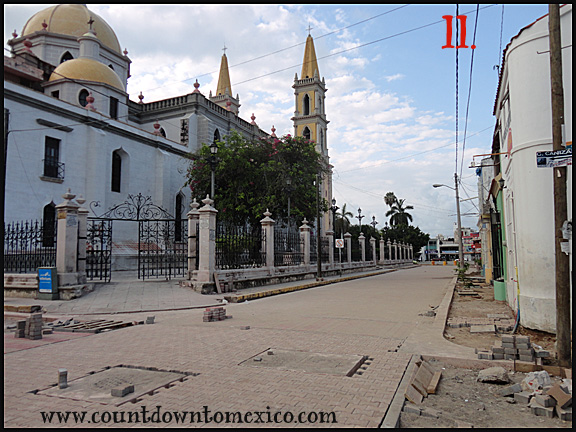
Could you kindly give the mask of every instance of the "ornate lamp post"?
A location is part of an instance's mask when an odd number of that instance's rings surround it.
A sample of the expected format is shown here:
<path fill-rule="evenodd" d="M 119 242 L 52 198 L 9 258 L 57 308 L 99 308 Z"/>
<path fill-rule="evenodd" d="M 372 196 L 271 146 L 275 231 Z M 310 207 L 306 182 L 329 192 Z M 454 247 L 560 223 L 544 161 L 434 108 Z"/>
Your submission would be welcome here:
<path fill-rule="evenodd" d="M 336 206 L 336 200 L 334 197 L 332 200 L 332 205 L 330 208 L 331 212 L 332 210 L 333 217 L 332 221 L 333 225 L 333 229 L 335 232 L 335 225 L 336 217 L 336 213 L 339 208 L 340 207 Z"/>
<path fill-rule="evenodd" d="M 364 218 L 363 214 L 362 216 L 361 213 L 361 208 L 358 208 L 358 216 L 355 217 L 359 219 L 359 224 L 361 229 L 361 222 L 362 218 Z"/>
<path fill-rule="evenodd" d="M 370 223 L 373 227 L 375 229 L 377 224 L 379 223 L 376 220 L 375 216 L 372 217 L 372 222 Z"/>
<path fill-rule="evenodd" d="M 210 164 L 211 170 L 211 199 L 214 199 L 215 189 L 215 170 L 218 163 L 217 155 L 218 149 L 217 143 L 214 141 L 210 146 L 210 152 L 211 154 L 208 160 Z"/>

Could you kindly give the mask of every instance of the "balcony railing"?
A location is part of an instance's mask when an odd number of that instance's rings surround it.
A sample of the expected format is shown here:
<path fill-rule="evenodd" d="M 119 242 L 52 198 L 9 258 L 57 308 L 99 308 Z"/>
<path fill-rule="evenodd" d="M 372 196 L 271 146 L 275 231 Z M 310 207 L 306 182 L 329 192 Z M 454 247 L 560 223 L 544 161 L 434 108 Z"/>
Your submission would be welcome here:
<path fill-rule="evenodd" d="M 63 180 L 65 171 L 65 164 L 57 161 L 48 159 L 44 159 L 43 162 L 44 169 L 43 176 L 46 177 Z"/>

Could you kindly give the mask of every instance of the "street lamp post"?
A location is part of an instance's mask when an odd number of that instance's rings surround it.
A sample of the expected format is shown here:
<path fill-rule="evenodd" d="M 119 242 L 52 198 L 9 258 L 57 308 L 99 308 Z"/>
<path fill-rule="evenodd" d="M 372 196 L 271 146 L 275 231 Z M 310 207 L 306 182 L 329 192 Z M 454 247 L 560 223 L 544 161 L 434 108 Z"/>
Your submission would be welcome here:
<path fill-rule="evenodd" d="M 361 228 L 361 222 L 362 218 L 364 218 L 363 214 L 362 216 L 361 213 L 361 208 L 358 208 L 358 216 L 355 217 L 359 219 L 360 230 Z"/>
<path fill-rule="evenodd" d="M 335 229 L 336 213 L 339 208 L 340 207 L 336 206 L 336 200 L 334 197 L 332 200 L 332 206 L 330 207 L 330 211 L 331 209 L 333 215 L 332 224 L 333 225 L 332 227 L 335 235 Z M 334 238 L 336 237 L 334 234 Z"/>
<path fill-rule="evenodd" d="M 458 180 L 457 173 L 454 174 L 455 187 L 453 188 L 449 186 L 442 184 L 433 184 L 434 189 L 442 186 L 447 187 L 455 191 L 456 196 L 457 212 L 457 229 L 459 252 L 459 263 L 458 267 L 462 268 L 464 263 L 463 256 L 463 245 L 461 227 L 461 220 L 460 203 L 458 185 Z"/>
<path fill-rule="evenodd" d="M 211 199 L 214 199 L 215 189 L 215 170 L 218 163 L 218 160 L 216 156 L 218 151 L 218 147 L 216 141 L 214 141 L 210 146 L 210 152 L 211 154 L 209 158 L 209 162 L 211 167 Z"/>
<path fill-rule="evenodd" d="M 290 228 L 291 224 L 290 212 L 291 210 L 291 194 L 293 190 L 291 178 L 287 178 L 286 181 L 286 188 L 288 196 L 287 203 L 288 208 L 287 208 L 288 228 Z"/>
<path fill-rule="evenodd" d="M 377 224 L 379 223 L 376 220 L 375 216 L 372 217 L 372 222 L 370 223 L 373 227 L 375 229 Z"/>

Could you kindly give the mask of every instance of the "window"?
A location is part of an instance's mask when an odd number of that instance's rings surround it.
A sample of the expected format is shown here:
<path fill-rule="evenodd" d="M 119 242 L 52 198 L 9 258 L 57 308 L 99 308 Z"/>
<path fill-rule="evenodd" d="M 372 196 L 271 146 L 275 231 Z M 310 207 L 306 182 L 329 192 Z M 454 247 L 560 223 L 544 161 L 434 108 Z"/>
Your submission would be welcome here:
<path fill-rule="evenodd" d="M 213 142 L 219 142 L 221 139 L 220 134 L 217 128 L 214 133 L 214 137 Z"/>
<path fill-rule="evenodd" d="M 63 179 L 64 177 L 64 164 L 60 163 L 59 160 L 60 140 L 55 138 L 50 137 L 46 137 L 45 142 L 45 153 L 43 162 L 44 164 L 44 169 L 43 176 L 52 178 Z"/>
<path fill-rule="evenodd" d="M 88 105 L 87 98 L 89 96 L 89 92 L 85 89 L 82 89 L 79 94 L 79 102 L 81 106 L 86 107 L 87 103 Z"/>
<path fill-rule="evenodd" d="M 161 127 L 159 131 L 161 135 L 165 138 L 166 138 L 166 133 L 164 129 L 164 128 Z"/>
<path fill-rule="evenodd" d="M 112 167 L 111 190 L 114 192 L 121 192 L 121 180 L 122 162 L 122 158 L 119 151 L 117 150 L 112 153 Z"/>
<path fill-rule="evenodd" d="M 57 90 L 58 91 L 53 91 L 51 94 L 52 97 L 60 99 L 59 98 L 59 91 Z"/>
<path fill-rule="evenodd" d="M 67 51 L 62 55 L 60 63 L 62 63 L 66 61 L 74 59 L 74 58 L 70 52 Z"/>
<path fill-rule="evenodd" d="M 117 119 L 118 117 L 118 99 L 114 98 L 115 97 L 110 97 L 110 117 L 114 119 Z"/>
<path fill-rule="evenodd" d="M 308 95 L 309 94 L 305 94 L 303 100 L 303 115 L 309 115 L 310 113 L 310 99 Z"/>
<path fill-rule="evenodd" d="M 175 207 L 175 241 L 182 241 L 182 223 L 183 197 L 181 193 L 176 194 Z"/>
<path fill-rule="evenodd" d="M 42 240 L 42 247 L 55 247 L 56 216 L 56 211 L 54 202 L 52 202 L 45 206 L 43 210 Z"/>
<path fill-rule="evenodd" d="M 305 127 L 303 132 L 303 136 L 308 140 L 310 140 L 311 134 L 310 129 L 307 127 Z"/>

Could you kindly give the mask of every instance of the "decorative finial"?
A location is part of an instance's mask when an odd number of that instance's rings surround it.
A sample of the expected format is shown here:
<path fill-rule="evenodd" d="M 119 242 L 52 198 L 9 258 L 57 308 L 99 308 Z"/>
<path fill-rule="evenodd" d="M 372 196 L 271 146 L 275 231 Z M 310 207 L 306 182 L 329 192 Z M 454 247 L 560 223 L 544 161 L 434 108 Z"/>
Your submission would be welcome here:
<path fill-rule="evenodd" d="M 30 49 L 33 45 L 31 41 L 27 38 L 24 42 L 23 44 L 27 52 L 32 53 L 31 49 Z"/>
<path fill-rule="evenodd" d="M 159 132 L 160 126 L 160 125 L 158 121 L 157 119 L 153 126 L 155 130 L 153 131 L 154 135 L 161 135 L 160 130 Z"/>
<path fill-rule="evenodd" d="M 143 101 L 144 97 L 142 93 L 142 91 L 141 91 L 138 97 L 139 98 L 139 102 L 137 103 L 142 104 L 143 104 Z"/>
<path fill-rule="evenodd" d="M 311 29 L 314 29 L 310 26 L 310 22 L 308 28 L 309 35 L 310 37 L 310 33 Z"/>
<path fill-rule="evenodd" d="M 193 85 L 195 89 L 193 92 L 194 93 L 200 93 L 198 89 L 200 87 L 200 83 L 199 85 L 197 78 L 196 81 Z"/>
<path fill-rule="evenodd" d="M 18 36 L 17 31 L 16 33 L 16 28 L 12 34 L 13 38 L 17 38 Z"/>
<path fill-rule="evenodd" d="M 48 25 L 45 20 L 44 20 L 42 24 L 43 30 L 46 31 L 48 26 Z"/>
<path fill-rule="evenodd" d="M 222 55 L 226 55 L 226 50 L 228 49 L 225 45 L 224 43 L 224 46 L 222 50 L 223 50 L 224 54 Z"/>
<path fill-rule="evenodd" d="M 128 52 L 126 48 L 125 48 L 123 52 L 124 55 L 127 56 Z"/>
<path fill-rule="evenodd" d="M 92 96 L 92 92 L 91 91 L 86 99 L 87 103 L 88 104 L 84 107 L 92 111 L 96 111 L 95 107 L 94 107 L 93 103 L 95 100 L 96 99 Z"/>
<path fill-rule="evenodd" d="M 271 131 L 272 131 L 272 132 L 271 136 L 274 137 L 276 137 L 275 132 L 276 129 L 275 128 L 273 124 Z"/>
<path fill-rule="evenodd" d="M 252 113 L 251 120 L 252 120 L 251 124 L 254 125 L 256 125 L 255 120 L 256 117 L 255 117 L 254 113 Z"/>
<path fill-rule="evenodd" d="M 90 20 L 88 22 L 90 29 L 90 31 L 93 31 L 92 25 L 94 22 L 93 18 L 91 17 L 93 16 L 90 16 Z"/>
<path fill-rule="evenodd" d="M 226 109 L 229 111 L 232 109 L 230 108 L 232 104 L 233 103 L 229 100 L 227 100 L 226 105 Z"/>

